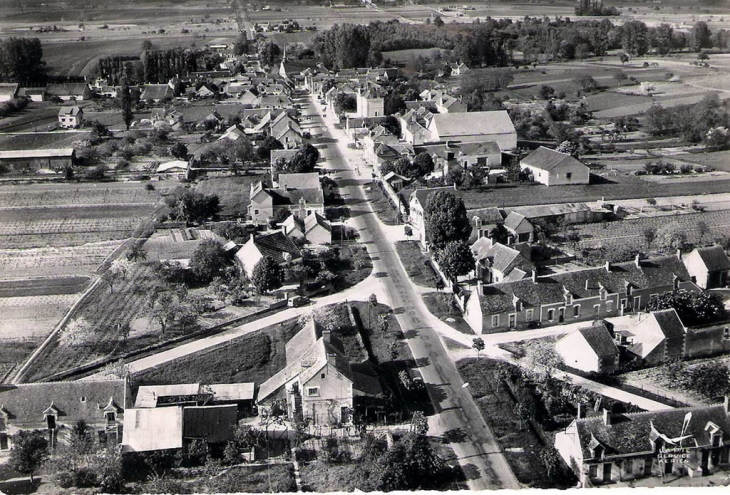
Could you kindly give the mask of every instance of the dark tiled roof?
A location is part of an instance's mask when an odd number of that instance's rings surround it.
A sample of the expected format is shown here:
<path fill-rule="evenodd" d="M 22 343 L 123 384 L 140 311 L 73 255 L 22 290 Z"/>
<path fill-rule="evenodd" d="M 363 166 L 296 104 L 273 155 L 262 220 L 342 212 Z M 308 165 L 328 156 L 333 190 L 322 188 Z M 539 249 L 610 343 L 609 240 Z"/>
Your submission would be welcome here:
<path fill-rule="evenodd" d="M 433 193 L 439 191 L 445 191 L 455 195 L 455 196 L 460 197 L 461 195 L 461 191 L 453 188 L 454 187 L 433 187 L 435 188 L 419 189 L 415 190 L 413 193 L 421 206 L 425 209 L 428 197 Z"/>
<path fill-rule="evenodd" d="M 498 144 L 493 141 L 486 141 L 488 142 L 468 143 L 464 143 L 458 145 L 459 150 L 465 155 L 495 154 L 499 154 L 501 151 Z"/>
<path fill-rule="evenodd" d="M 327 220 L 316 212 L 314 212 L 307 216 L 304 221 L 304 232 L 306 233 L 310 231 L 318 225 L 322 227 L 328 231 L 331 231 L 331 226 Z"/>
<path fill-rule="evenodd" d="M 43 412 L 52 405 L 58 410 L 58 422 L 66 424 L 75 424 L 80 418 L 90 423 L 97 423 L 104 420 L 103 409 L 112 401 L 122 412 L 126 407 L 125 401 L 132 399 L 127 397 L 125 380 L 111 380 L 109 381 L 86 381 L 60 382 L 14 385 L 0 385 L 0 406 L 9 413 L 9 422 L 17 426 L 41 424 L 44 420 Z"/>
<path fill-rule="evenodd" d="M 588 447 L 592 434 L 598 442 L 605 447 L 607 456 L 613 455 L 632 454 L 654 451 L 650 439 L 652 422 L 657 432 L 671 439 L 679 438 L 682 433 L 683 424 L 688 413 L 692 413 L 685 435 L 692 435 L 692 438 L 684 440 L 683 446 L 695 446 L 695 439 L 699 445 L 709 445 L 709 434 L 704 430 L 710 420 L 722 430 L 725 444 L 730 440 L 730 420 L 722 405 L 688 408 L 619 415 L 613 415 L 611 425 L 605 426 L 602 417 L 575 420 L 583 453 L 585 459 L 591 458 L 591 453 Z"/>
<path fill-rule="evenodd" d="M 237 423 L 237 405 L 203 406 L 184 407 L 183 411 L 183 437 L 187 439 L 205 439 L 210 443 L 222 443 L 231 440 Z"/>
<path fill-rule="evenodd" d="M 606 327 L 602 325 L 597 325 L 584 328 L 578 330 L 583 337 L 593 350 L 598 357 L 612 357 L 617 356 L 619 352 L 612 338 L 610 333 Z"/>
<path fill-rule="evenodd" d="M 550 171 L 568 165 L 579 165 L 584 166 L 583 164 L 568 154 L 549 149 L 542 146 L 521 160 L 521 164 L 530 166 L 544 170 Z"/>
<path fill-rule="evenodd" d="M 507 216 L 504 221 L 505 227 L 514 230 L 524 221 L 527 220 L 525 216 L 518 213 L 511 211 Z"/>
<path fill-rule="evenodd" d="M 306 203 L 311 205 L 324 203 L 324 198 L 322 189 L 270 189 L 266 191 L 271 195 L 274 205 L 285 206 L 299 205 L 300 199 L 304 199 Z"/>
<path fill-rule="evenodd" d="M 47 85 L 46 92 L 47 94 L 53 96 L 71 96 L 82 95 L 90 89 L 86 83 L 52 83 Z"/>
<path fill-rule="evenodd" d="M 142 100 L 159 100 L 173 96 L 173 92 L 169 85 L 165 84 L 150 84 L 145 86 L 140 98 Z"/>
<path fill-rule="evenodd" d="M 275 232 L 271 234 L 258 236 L 254 238 L 254 244 L 263 256 L 268 256 L 278 263 L 283 263 L 285 260 L 283 254 L 288 252 L 293 259 L 301 258 L 301 252 L 293 242 L 285 235 L 281 232 Z"/>
<path fill-rule="evenodd" d="M 483 224 L 496 224 L 504 222 L 504 218 L 502 214 L 498 208 L 494 207 L 489 207 L 467 211 L 468 216 L 473 219 L 477 217 L 481 220 Z"/>
<path fill-rule="evenodd" d="M 675 309 L 673 308 L 652 312 L 651 314 L 656 320 L 665 337 L 668 339 L 677 338 L 684 338 L 685 334 L 685 328 Z"/>
<path fill-rule="evenodd" d="M 721 271 L 730 270 L 730 260 L 721 246 L 715 245 L 716 246 L 695 249 L 709 271 Z"/>
<path fill-rule="evenodd" d="M 612 272 L 622 276 L 635 287 L 640 288 L 671 286 L 673 285 L 675 276 L 684 281 L 690 280 L 690 276 L 683 262 L 675 256 L 665 256 L 641 260 L 639 269 L 634 262 L 626 262 L 613 265 Z"/>

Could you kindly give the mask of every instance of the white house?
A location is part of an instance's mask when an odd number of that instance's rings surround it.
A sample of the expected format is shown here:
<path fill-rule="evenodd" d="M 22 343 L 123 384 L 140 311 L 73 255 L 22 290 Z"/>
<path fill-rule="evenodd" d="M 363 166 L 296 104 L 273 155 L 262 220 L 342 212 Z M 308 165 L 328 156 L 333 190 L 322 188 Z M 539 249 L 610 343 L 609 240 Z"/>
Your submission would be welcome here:
<path fill-rule="evenodd" d="M 546 148 L 541 146 L 520 161 L 521 170 L 528 170 L 532 174 L 534 181 L 539 182 L 547 186 L 562 185 L 582 185 L 589 184 L 590 176 L 590 169 L 579 161 L 570 155 Z"/>
<path fill-rule="evenodd" d="M 722 247 L 718 245 L 708 247 L 696 248 L 683 259 L 685 265 L 693 280 L 700 288 L 707 289 L 722 287 L 726 286 L 730 275 L 730 260 Z"/>
<path fill-rule="evenodd" d="M 81 127 L 83 123 L 83 109 L 76 106 L 71 107 L 64 107 L 60 109 L 58 116 L 59 126 L 63 128 L 74 129 Z"/>
<path fill-rule="evenodd" d="M 572 368 L 587 372 L 593 372 L 603 374 L 610 374 L 616 371 L 619 363 L 619 350 L 606 324 L 599 322 L 590 327 L 582 328 L 570 333 L 558 341 L 555 345 L 555 349 L 566 365 Z"/>
<path fill-rule="evenodd" d="M 281 266 L 299 262 L 302 258 L 301 252 L 291 239 L 286 236 L 283 232 L 274 232 L 274 233 L 262 235 L 252 235 L 247 243 L 239 250 L 235 253 L 235 258 L 249 278 L 253 276 L 253 271 L 256 265 L 263 257 L 268 256 L 270 257 Z"/>

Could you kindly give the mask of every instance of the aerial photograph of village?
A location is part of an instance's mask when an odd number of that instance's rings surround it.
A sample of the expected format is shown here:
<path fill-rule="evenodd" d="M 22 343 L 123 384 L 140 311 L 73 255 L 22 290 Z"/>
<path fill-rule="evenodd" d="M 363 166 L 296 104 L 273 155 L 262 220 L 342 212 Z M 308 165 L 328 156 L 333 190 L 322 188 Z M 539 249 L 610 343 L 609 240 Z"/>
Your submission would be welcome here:
<path fill-rule="evenodd" d="M 422 0 L 0 0 L 0 494 L 379 492 L 431 490 L 730 487 L 730 0 L 483 0 L 462 4 Z"/>

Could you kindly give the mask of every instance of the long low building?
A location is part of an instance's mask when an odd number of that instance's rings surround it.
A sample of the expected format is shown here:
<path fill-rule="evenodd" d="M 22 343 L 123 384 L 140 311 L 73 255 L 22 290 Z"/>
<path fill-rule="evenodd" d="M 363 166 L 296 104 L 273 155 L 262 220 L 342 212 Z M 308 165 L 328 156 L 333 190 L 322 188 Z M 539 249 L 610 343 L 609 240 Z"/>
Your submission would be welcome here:
<path fill-rule="evenodd" d="M 36 172 L 42 169 L 61 170 L 66 168 L 75 164 L 76 158 L 75 150 L 72 148 L 59 148 L 57 149 L 18 150 L 0 151 L 0 164 L 7 166 L 13 172 Z"/>

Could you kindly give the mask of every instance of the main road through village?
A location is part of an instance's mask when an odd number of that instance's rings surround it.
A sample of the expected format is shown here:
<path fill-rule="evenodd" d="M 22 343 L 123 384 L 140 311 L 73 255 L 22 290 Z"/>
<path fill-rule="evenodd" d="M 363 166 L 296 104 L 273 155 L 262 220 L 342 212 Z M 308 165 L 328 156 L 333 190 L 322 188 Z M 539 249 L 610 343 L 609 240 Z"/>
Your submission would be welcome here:
<path fill-rule="evenodd" d="M 363 183 L 361 166 L 362 154 L 347 147 L 347 137 L 343 131 L 335 128 L 335 116 L 321 117 L 326 114 L 312 96 L 309 110 L 303 115 L 308 126 L 324 125 L 320 136 L 328 145 L 320 148 L 320 154 L 324 156 L 327 168 L 335 172 L 341 193 L 350 211 L 350 224 L 359 230 L 361 242 L 366 245 L 373 260 L 373 271 L 387 300 L 394 309 L 398 323 L 407 337 L 407 342 L 417 362 L 423 363 L 420 369 L 436 411 L 436 416 L 430 422 L 433 428 L 443 431 L 459 429 L 466 434 L 467 440 L 452 445 L 467 478 L 470 489 L 477 490 L 502 488 L 515 489 L 520 487 L 496 441 L 443 345 L 433 325 L 435 317 L 429 312 L 411 283 L 382 225 L 364 196 Z M 365 300 L 369 294 L 362 294 L 361 298 Z"/>

